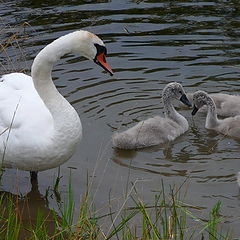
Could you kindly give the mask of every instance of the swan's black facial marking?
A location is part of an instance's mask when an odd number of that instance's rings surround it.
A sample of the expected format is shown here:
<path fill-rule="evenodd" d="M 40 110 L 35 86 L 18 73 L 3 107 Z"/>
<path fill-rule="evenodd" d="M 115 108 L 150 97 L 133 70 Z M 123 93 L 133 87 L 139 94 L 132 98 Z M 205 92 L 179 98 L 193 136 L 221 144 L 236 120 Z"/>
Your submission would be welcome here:
<path fill-rule="evenodd" d="M 94 44 L 94 47 L 95 45 L 97 51 L 96 55 L 94 59 L 94 62 L 100 66 L 105 70 L 110 73 L 111 77 L 113 74 L 113 72 L 109 65 L 107 64 L 106 57 L 107 51 L 106 47 L 98 44 Z"/>
<path fill-rule="evenodd" d="M 96 56 L 95 55 L 94 61 L 97 61 L 97 56 L 98 56 L 103 53 L 106 57 L 107 53 L 107 50 L 105 46 L 100 45 L 96 43 L 93 45 L 95 46 L 97 51 Z"/>

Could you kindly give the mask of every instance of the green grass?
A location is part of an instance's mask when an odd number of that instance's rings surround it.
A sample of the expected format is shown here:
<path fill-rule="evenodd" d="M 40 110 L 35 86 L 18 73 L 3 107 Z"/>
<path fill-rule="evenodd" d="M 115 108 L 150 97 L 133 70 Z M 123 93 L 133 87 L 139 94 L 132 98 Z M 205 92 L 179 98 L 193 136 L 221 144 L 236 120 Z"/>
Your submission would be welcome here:
<path fill-rule="evenodd" d="M 201 208 L 184 203 L 184 199 L 181 196 L 182 189 L 170 186 L 167 194 L 163 181 L 160 191 L 153 196 L 153 202 L 146 203 L 140 197 L 134 185 L 127 195 L 123 205 L 117 210 L 113 211 L 109 205 L 109 209 L 104 216 L 98 216 L 97 211 L 92 203 L 91 194 L 87 191 L 81 201 L 79 214 L 75 222 L 73 217 L 76 207 L 74 202 L 72 186 L 70 180 L 66 198 L 58 206 L 58 213 L 51 209 L 47 214 L 36 208 L 36 218 L 33 220 L 29 214 L 29 219 L 26 219 L 26 212 L 29 211 L 27 199 L 23 205 L 20 199 L 6 193 L 0 195 L 0 208 L 1 212 L 0 223 L 0 239 L 10 240 L 11 239 L 55 239 L 59 240 L 64 239 L 94 239 L 99 240 L 116 239 L 131 240 L 142 239 L 146 240 L 171 239 L 177 240 L 196 239 L 208 239 L 210 240 L 231 239 L 230 233 L 222 233 L 220 226 L 224 219 L 220 216 L 221 205 L 218 201 L 209 213 L 209 219 L 202 220 L 196 216 L 196 213 L 201 213 Z M 129 206 L 125 206 L 126 201 L 130 201 Z M 104 225 L 105 222 L 109 223 Z"/>
<path fill-rule="evenodd" d="M 18 238 L 20 229 L 20 224 L 17 211 L 15 211 L 15 205 L 11 199 L 8 199 L 8 197 L 4 195 L 1 195 L 0 198 L 0 210 L 1 214 L 0 219 L 0 239 L 2 239 L 13 240 Z M 7 202 L 7 204 L 3 204 L 6 202 Z"/>

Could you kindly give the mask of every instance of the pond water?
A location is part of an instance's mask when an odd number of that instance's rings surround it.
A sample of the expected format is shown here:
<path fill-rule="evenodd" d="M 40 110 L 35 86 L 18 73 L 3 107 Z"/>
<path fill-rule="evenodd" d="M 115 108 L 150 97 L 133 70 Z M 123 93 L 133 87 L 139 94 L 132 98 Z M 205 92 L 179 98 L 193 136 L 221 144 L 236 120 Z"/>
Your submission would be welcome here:
<path fill-rule="evenodd" d="M 188 119 L 190 127 L 187 133 L 172 142 L 160 147 L 138 151 L 115 151 L 111 144 L 111 136 L 115 131 L 127 129 L 139 121 L 163 113 L 161 98 L 161 91 L 167 83 L 174 81 L 180 82 L 188 93 L 200 89 L 212 93 L 220 92 L 238 95 L 240 83 L 240 7 L 238 1 L 209 0 L 205 1 L 157 1 L 151 0 L 139 1 L 135 0 L 89 1 L 36 1 L 30 0 L 8 1 L 0 1 L 0 41 L 6 50 L 0 52 L 1 66 L 1 74 L 13 71 L 24 71 L 29 74 L 32 61 L 40 49 L 58 37 L 75 30 L 82 29 L 88 30 L 100 36 L 104 41 L 108 50 L 108 62 L 115 73 L 111 77 L 93 63 L 81 57 L 71 55 L 64 57 L 54 69 L 53 74 L 54 81 L 59 90 L 72 104 L 79 114 L 83 125 L 83 138 L 74 156 L 61 167 L 59 192 L 63 194 L 67 192 L 68 179 L 71 171 L 75 200 L 78 203 L 89 181 L 93 183 L 91 187 L 95 205 L 104 209 L 111 194 L 113 205 L 122 205 L 124 193 L 130 182 L 134 182 L 144 200 L 151 201 L 153 194 L 161 188 L 161 179 L 165 185 L 186 183 L 185 189 L 187 193 L 186 202 L 203 208 L 203 216 L 207 217 L 208 212 L 219 200 L 223 203 L 221 212 L 226 220 L 223 229 L 232 229 L 234 238 L 240 235 L 239 190 L 236 183 L 236 174 L 240 169 L 240 142 L 204 129 L 205 115 L 199 114 L 193 120 L 190 110 L 179 110 Z M 29 173 L 10 169 L 4 173 L 0 190 L 16 194 L 20 192 L 23 195 L 30 191 Z M 39 173 L 39 194 L 44 195 L 47 189 L 54 184 L 59 169 L 53 169 Z M 6 40 L 16 33 L 17 37 L 8 44 Z M 57 204 L 49 198 L 49 209 Z"/>

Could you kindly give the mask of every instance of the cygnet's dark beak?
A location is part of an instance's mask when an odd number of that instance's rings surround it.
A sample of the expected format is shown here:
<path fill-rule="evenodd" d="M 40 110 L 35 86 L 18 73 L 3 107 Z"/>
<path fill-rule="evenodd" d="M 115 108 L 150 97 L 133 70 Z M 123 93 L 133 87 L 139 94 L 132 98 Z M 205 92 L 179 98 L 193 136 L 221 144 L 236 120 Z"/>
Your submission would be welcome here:
<path fill-rule="evenodd" d="M 192 113 L 191 113 L 193 117 L 197 112 L 198 112 L 199 108 L 197 108 L 194 104 L 194 107 Z"/>
<path fill-rule="evenodd" d="M 187 94 L 183 94 L 180 99 L 181 102 L 190 107 L 192 106 L 191 102 L 189 101 L 186 95 Z"/>

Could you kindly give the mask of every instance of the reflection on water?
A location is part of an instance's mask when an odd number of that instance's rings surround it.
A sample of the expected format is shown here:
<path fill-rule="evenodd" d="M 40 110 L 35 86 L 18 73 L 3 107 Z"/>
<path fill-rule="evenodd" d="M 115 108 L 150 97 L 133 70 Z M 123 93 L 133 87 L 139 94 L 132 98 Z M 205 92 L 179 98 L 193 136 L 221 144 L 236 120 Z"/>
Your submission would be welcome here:
<path fill-rule="evenodd" d="M 8 203 L 11 202 L 15 205 L 12 209 L 16 214 L 17 219 L 20 224 L 19 235 L 19 239 L 29 239 L 32 235 L 31 229 L 35 230 L 39 228 L 39 224 L 43 223 L 40 221 L 44 221 L 44 226 L 42 226 L 42 229 L 46 228 L 45 229 L 49 235 L 49 236 L 53 236 L 56 232 L 56 217 L 59 222 L 60 218 L 48 207 L 48 202 L 47 198 L 40 194 L 38 187 L 38 183 L 37 180 L 31 182 L 31 190 L 24 196 L 13 194 L 9 192 L 3 191 L 0 192 L 0 198 L 4 199 L 1 202 L 0 208 L 3 219 L 7 218 L 9 217 L 8 212 L 11 205 Z M 1 231 L 5 230 L 1 226 Z"/>
<path fill-rule="evenodd" d="M 4 41 L 5 50 L 0 52 L 1 68 L 2 74 L 11 70 L 23 70 L 29 73 L 32 61 L 40 49 L 59 36 L 77 29 L 87 29 L 97 34 L 105 41 L 108 51 L 108 61 L 115 73 L 112 77 L 105 74 L 97 66 L 81 57 L 71 55 L 64 57 L 54 69 L 53 78 L 59 90 L 73 105 L 80 115 L 83 125 L 83 140 L 73 158 L 61 167 L 62 179 L 61 191 L 65 193 L 68 179 L 69 167 L 77 168 L 73 171 L 73 186 L 76 196 L 83 194 L 86 187 L 86 175 L 94 172 L 94 181 L 101 182 L 93 186 L 97 203 L 100 207 L 106 202 L 109 191 L 113 189 L 116 196 L 120 196 L 128 178 L 132 181 L 139 178 L 150 180 L 143 186 L 145 199 L 151 199 L 153 190 L 159 188 L 159 179 L 163 179 L 166 184 L 182 182 L 185 178 L 189 179 L 188 199 L 190 203 L 210 209 L 219 199 L 223 203 L 222 215 L 230 217 L 226 227 L 230 226 L 234 231 L 234 236 L 239 236 L 239 201 L 236 196 L 238 192 L 235 175 L 240 170 L 239 141 L 219 135 L 204 128 L 205 117 L 202 113 L 193 119 L 189 110 L 179 110 L 189 121 L 189 131 L 173 142 L 160 147 L 138 151 L 114 151 L 110 143 L 113 132 L 124 130 L 143 120 L 153 116 L 162 114 L 161 91 L 168 82 L 175 81 L 181 82 L 186 91 L 192 92 L 199 89 L 212 93 L 218 92 L 239 94 L 239 79 L 240 75 L 239 60 L 240 46 L 239 41 L 240 11 L 239 2 L 234 0 L 226 1 L 205 0 L 201 1 L 156 1 L 150 0 L 140 1 L 130 0 L 116 1 L 38 1 L 22 0 L 20 1 L 0 1 L 0 42 Z M 52 178 L 57 170 L 50 170 L 39 174 L 39 187 L 44 191 L 52 182 Z M 7 180 L 2 183 L 4 188 L 13 192 Z M 19 32 L 11 43 L 6 42 L 15 32 Z M 11 179 L 15 177 L 8 169 L 6 179 Z M 26 184 L 20 185 L 20 191 Z"/>

